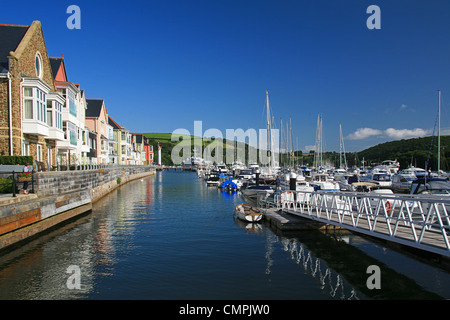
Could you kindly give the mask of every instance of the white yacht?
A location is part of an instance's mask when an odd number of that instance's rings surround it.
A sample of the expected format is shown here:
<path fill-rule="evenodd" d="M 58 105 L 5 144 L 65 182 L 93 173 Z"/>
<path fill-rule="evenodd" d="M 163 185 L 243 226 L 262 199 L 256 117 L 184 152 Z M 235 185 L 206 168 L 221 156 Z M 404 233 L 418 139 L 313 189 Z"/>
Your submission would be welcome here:
<path fill-rule="evenodd" d="M 388 167 L 389 170 L 392 175 L 398 172 L 400 167 L 400 165 L 398 161 L 396 160 L 386 160 L 382 162 L 382 166 L 384 166 Z"/>
<path fill-rule="evenodd" d="M 339 191 L 340 189 L 339 184 L 335 181 L 333 181 L 329 175 L 324 173 L 313 173 L 311 179 L 310 183 L 314 188 L 315 190 L 330 191 Z"/>
<path fill-rule="evenodd" d="M 426 176 L 427 176 L 427 172 L 425 169 L 419 168 L 412 166 L 408 167 L 410 168 L 404 169 L 402 170 L 402 174 L 407 174 L 414 175 L 416 179 L 418 178 L 422 178 Z"/>

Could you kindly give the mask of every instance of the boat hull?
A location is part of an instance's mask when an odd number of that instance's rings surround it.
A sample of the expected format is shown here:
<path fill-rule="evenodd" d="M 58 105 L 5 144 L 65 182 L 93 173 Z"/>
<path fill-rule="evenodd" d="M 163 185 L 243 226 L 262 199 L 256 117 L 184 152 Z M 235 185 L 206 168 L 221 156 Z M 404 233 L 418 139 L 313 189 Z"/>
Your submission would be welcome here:
<path fill-rule="evenodd" d="M 262 220 L 262 216 L 263 216 L 262 212 L 258 209 L 252 206 L 245 204 L 241 204 L 237 206 L 236 207 L 234 213 L 236 217 L 237 218 L 243 221 L 248 222 L 258 222 Z"/>

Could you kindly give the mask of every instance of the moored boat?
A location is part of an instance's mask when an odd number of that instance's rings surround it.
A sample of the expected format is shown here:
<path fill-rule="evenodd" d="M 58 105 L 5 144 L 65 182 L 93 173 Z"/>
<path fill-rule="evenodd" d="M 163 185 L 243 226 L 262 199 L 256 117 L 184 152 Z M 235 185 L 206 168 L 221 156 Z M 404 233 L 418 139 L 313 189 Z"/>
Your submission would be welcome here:
<path fill-rule="evenodd" d="M 270 186 L 266 185 L 258 185 L 254 184 L 256 185 L 251 185 L 246 187 L 242 192 L 243 195 L 249 198 L 257 199 L 259 193 L 262 196 L 266 197 L 273 193 L 274 193 L 274 189 Z"/>
<path fill-rule="evenodd" d="M 248 222 L 256 222 L 261 221 L 263 214 L 261 210 L 257 208 L 247 204 L 242 203 L 235 207 L 234 214 L 238 219 Z"/>

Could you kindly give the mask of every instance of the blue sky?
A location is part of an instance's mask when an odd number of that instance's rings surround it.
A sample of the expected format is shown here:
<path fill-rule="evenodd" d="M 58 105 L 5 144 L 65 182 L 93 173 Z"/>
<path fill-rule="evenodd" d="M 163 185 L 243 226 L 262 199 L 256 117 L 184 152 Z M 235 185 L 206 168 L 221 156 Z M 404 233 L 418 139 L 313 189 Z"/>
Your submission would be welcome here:
<path fill-rule="evenodd" d="M 418 1 L 351 0 L 333 1 L 216 0 L 100 1 L 32 1 L 24 0 L 20 6 L 10 1 L 3 3 L 1 24 L 30 24 L 34 20 L 41 20 L 49 56 L 64 56 L 69 80 L 85 89 L 88 98 L 104 98 L 109 113 L 118 123 L 135 132 L 172 132 L 179 127 L 193 132 L 195 119 L 203 121 L 203 129 L 216 128 L 225 133 L 226 129 L 265 128 L 265 91 L 269 90 L 270 100 L 276 128 L 291 119 L 294 144 L 304 151 L 314 145 L 318 113 L 322 115 L 324 149 L 339 151 L 339 121 L 342 125 L 346 151 L 358 151 L 385 141 L 432 134 L 437 114 L 438 89 L 442 90 L 442 131 L 450 133 L 449 109 L 450 93 L 450 0 Z M 368 5 L 378 5 L 381 10 L 381 30 L 369 30 L 366 25 Z M 81 8 L 81 30 L 69 30 L 65 24 L 70 15 L 65 11 L 73 3 Z"/>

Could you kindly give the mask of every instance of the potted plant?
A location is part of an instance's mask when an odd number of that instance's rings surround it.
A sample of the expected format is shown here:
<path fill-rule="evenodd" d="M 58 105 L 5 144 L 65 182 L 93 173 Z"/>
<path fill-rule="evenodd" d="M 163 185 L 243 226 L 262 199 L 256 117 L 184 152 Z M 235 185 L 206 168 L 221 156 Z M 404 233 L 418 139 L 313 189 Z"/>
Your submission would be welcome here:
<path fill-rule="evenodd" d="M 30 172 L 26 172 L 22 173 L 19 173 L 18 176 L 18 181 L 21 182 L 27 181 L 31 181 L 32 177 L 32 173 Z"/>

